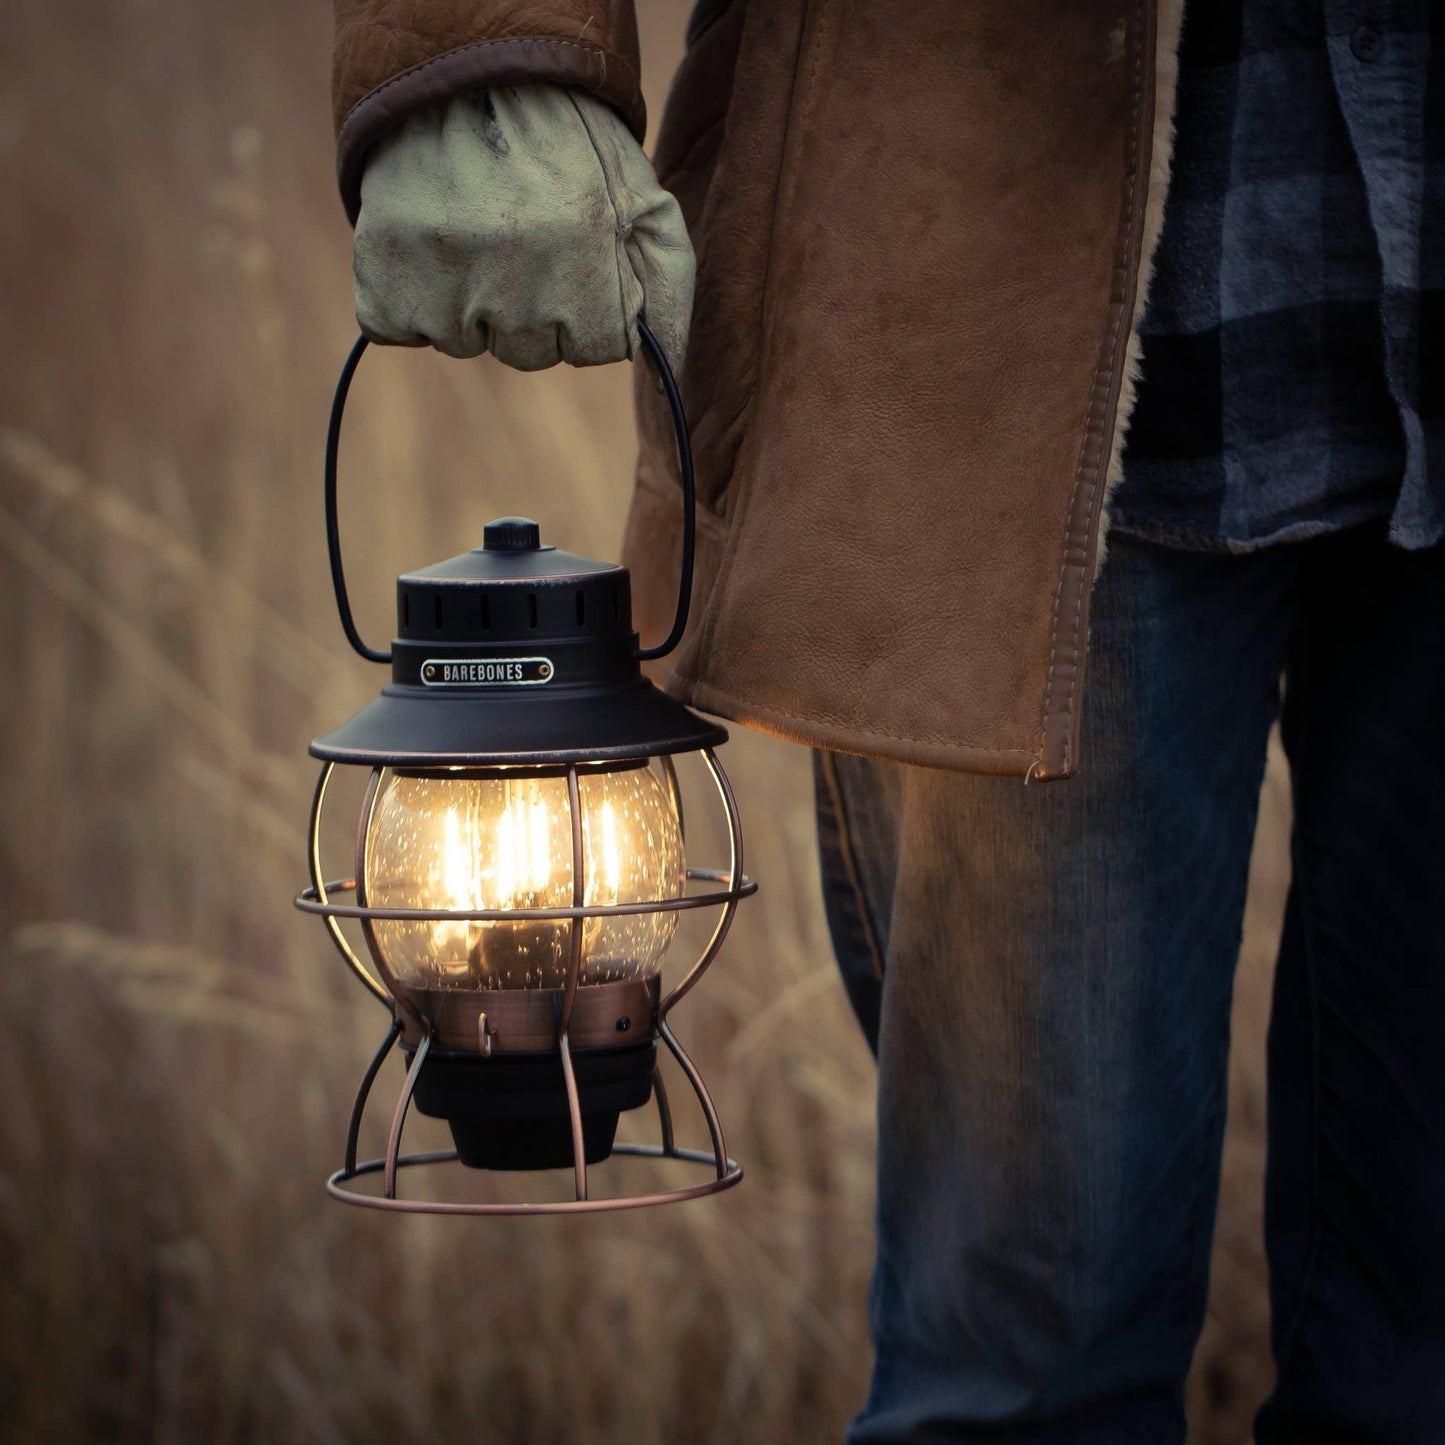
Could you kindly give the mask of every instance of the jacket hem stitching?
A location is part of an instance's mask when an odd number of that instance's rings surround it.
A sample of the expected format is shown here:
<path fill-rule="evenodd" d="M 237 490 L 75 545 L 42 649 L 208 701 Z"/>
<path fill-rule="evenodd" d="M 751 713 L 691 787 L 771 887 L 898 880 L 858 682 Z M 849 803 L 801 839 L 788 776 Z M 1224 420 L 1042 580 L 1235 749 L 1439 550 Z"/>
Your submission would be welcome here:
<path fill-rule="evenodd" d="M 737 695 L 711 684 L 700 683 L 675 673 L 668 690 L 681 693 L 706 712 L 718 711 L 714 704 L 743 711 L 762 721 L 776 719 L 818 730 L 821 724 L 816 714 L 799 714 Z M 840 730 L 859 740 L 884 744 L 903 743 L 949 750 L 965 750 L 1005 758 L 1030 758 L 1034 754 L 1030 748 L 1004 748 L 992 743 L 954 737 L 870 730 L 846 724 Z"/>
<path fill-rule="evenodd" d="M 1133 7 L 1135 19 L 1131 82 L 1131 101 L 1125 159 L 1126 186 L 1120 226 L 1123 242 L 1122 255 L 1116 255 L 1115 274 L 1123 276 L 1122 295 L 1110 304 L 1117 308 L 1113 324 L 1106 332 L 1086 414 L 1079 459 L 1067 508 L 1063 557 L 1055 590 L 1050 652 L 1035 766 L 1043 769 L 1049 718 L 1055 714 L 1054 697 L 1060 637 L 1058 623 L 1065 587 L 1071 568 L 1086 566 L 1094 506 L 1104 459 L 1085 467 L 1085 458 L 1102 410 L 1115 393 L 1121 337 L 1132 316 L 1129 291 L 1129 278 L 1136 250 L 1134 226 L 1139 191 L 1140 119 L 1143 114 L 1144 56 L 1147 26 L 1143 0 L 1136 0 Z M 1081 577 L 1069 625 L 1073 661 L 1069 669 L 1068 690 L 1062 710 L 1066 719 L 1062 770 L 1066 775 L 1072 771 L 1075 730 L 1073 712 L 1079 676 L 1079 631 L 1088 592 Z M 1074 508 L 1084 471 L 1090 472 L 1084 501 L 1083 534 L 1080 538 Z M 1082 560 L 1073 560 L 1076 547 L 1082 549 Z"/>

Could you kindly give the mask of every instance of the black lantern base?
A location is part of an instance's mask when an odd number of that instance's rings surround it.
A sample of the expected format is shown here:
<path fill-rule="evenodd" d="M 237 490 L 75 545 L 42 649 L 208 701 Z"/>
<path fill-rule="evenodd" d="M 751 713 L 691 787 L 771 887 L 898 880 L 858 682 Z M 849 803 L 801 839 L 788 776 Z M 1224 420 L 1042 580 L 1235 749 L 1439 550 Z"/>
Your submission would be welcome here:
<path fill-rule="evenodd" d="M 461 1163 L 471 1168 L 519 1171 L 574 1167 L 570 1111 L 560 1054 L 554 1052 L 480 1055 L 429 1053 L 412 1097 L 419 1112 L 448 1122 Z M 610 1157 L 621 1112 L 644 1106 L 651 1096 L 656 1059 L 656 1042 L 650 1039 L 637 1046 L 574 1051 L 572 1059 L 581 1113 L 585 1163 L 594 1165 Z"/>

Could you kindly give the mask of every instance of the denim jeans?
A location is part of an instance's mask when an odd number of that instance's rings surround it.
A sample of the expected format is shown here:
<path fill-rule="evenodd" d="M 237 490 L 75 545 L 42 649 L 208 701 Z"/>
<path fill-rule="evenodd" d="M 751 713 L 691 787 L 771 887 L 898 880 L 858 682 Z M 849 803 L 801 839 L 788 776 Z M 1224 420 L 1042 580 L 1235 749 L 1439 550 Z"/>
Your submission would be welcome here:
<path fill-rule="evenodd" d="M 1096 594 L 1079 776 L 1037 785 L 830 754 L 817 755 L 819 829 L 829 921 L 845 983 L 879 1061 L 877 1250 L 870 1308 L 876 1360 L 870 1395 L 849 1436 L 854 1441 L 1175 1442 L 1185 1438 L 1182 1385 L 1202 1321 L 1220 1166 L 1231 994 L 1267 738 L 1280 706 L 1294 794 L 1293 871 L 1270 1024 L 1266 1235 L 1278 1386 L 1257 1420 L 1257 1443 L 1445 1442 L 1445 547 L 1404 553 L 1373 526 L 1245 555 L 1195 553 L 1114 539 Z"/>

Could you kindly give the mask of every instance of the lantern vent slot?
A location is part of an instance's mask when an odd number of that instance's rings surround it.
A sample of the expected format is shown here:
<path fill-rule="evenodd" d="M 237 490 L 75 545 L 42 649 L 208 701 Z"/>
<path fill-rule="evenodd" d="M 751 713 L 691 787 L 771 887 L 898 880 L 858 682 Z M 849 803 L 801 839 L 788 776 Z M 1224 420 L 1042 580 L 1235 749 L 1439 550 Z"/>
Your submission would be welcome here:
<path fill-rule="evenodd" d="M 537 597 L 535 593 L 529 593 L 527 597 L 527 624 L 530 629 L 536 629 L 538 625 L 538 608 Z"/>

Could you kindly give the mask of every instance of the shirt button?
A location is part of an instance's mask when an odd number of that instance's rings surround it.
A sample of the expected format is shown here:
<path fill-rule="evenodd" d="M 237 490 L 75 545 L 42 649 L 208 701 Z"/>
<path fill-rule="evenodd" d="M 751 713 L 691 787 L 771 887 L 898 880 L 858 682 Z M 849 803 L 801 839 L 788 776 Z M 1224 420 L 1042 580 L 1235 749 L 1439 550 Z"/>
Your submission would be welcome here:
<path fill-rule="evenodd" d="M 1362 24 L 1352 34 L 1350 45 L 1352 52 L 1358 60 L 1368 63 L 1377 59 L 1383 47 L 1383 41 L 1380 31 L 1372 25 Z"/>

